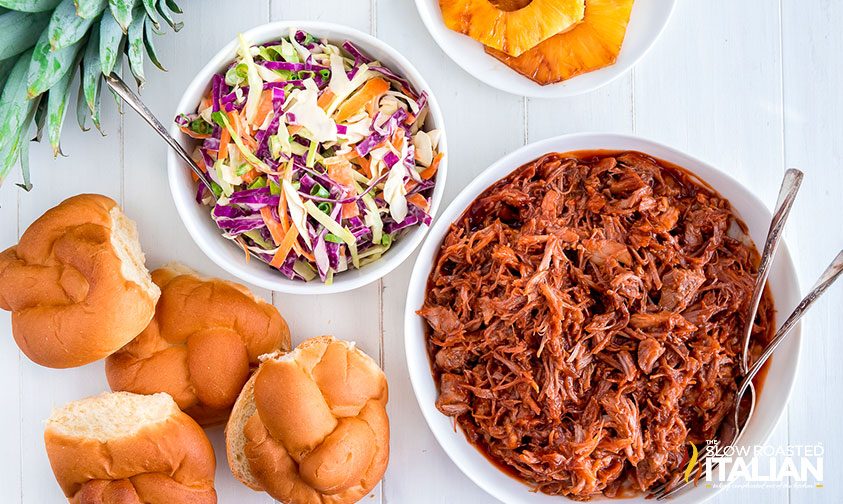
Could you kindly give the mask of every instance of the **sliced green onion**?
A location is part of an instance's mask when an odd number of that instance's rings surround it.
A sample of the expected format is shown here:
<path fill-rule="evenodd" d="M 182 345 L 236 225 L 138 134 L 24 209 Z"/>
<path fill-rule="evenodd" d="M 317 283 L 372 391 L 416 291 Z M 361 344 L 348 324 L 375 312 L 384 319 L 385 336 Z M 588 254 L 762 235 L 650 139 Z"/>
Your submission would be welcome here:
<path fill-rule="evenodd" d="M 325 241 L 333 243 L 342 244 L 344 243 L 342 239 L 332 233 L 328 233 L 324 236 Z"/>
<path fill-rule="evenodd" d="M 248 189 L 255 189 L 259 188 L 266 187 L 266 179 L 263 177 L 257 177 L 248 187 Z M 279 189 L 279 195 L 280 193 L 280 187 Z"/>
<path fill-rule="evenodd" d="M 323 198 L 330 198 L 330 192 L 320 184 L 318 183 L 311 188 L 310 193 L 311 195 L 316 196 Z"/>
<path fill-rule="evenodd" d="M 273 195 L 280 195 L 281 193 L 281 186 L 273 180 L 271 178 L 269 181 L 270 194 Z"/>
<path fill-rule="evenodd" d="M 385 246 L 385 247 L 389 247 L 391 245 L 393 238 L 391 234 L 384 234 L 381 240 L 381 244 Z"/>
<path fill-rule="evenodd" d="M 213 126 L 201 118 L 197 118 L 190 122 L 188 126 L 190 130 L 196 133 L 204 135 L 210 135 L 213 131 Z"/>
<path fill-rule="evenodd" d="M 237 176 L 241 176 L 245 174 L 251 170 L 251 166 L 247 163 L 243 163 L 235 169 L 235 173 Z"/>
<path fill-rule="evenodd" d="M 319 71 L 320 77 L 321 75 L 322 80 L 326 80 L 330 79 L 331 73 L 331 71 L 327 69 L 323 69 Z"/>
<path fill-rule="evenodd" d="M 321 202 L 316 205 L 318 209 L 327 215 L 330 215 L 332 210 L 332 206 L 330 203 L 326 202 Z"/>
<path fill-rule="evenodd" d="M 353 234 L 346 228 L 342 226 L 320 210 L 311 200 L 304 201 L 304 206 L 307 211 L 315 220 L 321 224 L 330 232 L 342 239 L 346 244 L 352 257 L 352 261 L 354 266 L 359 268 L 359 261 L 356 240 Z"/>
<path fill-rule="evenodd" d="M 211 189 L 214 195 L 217 199 L 221 197 L 223 191 L 220 185 L 213 181 L 210 181 Z"/>

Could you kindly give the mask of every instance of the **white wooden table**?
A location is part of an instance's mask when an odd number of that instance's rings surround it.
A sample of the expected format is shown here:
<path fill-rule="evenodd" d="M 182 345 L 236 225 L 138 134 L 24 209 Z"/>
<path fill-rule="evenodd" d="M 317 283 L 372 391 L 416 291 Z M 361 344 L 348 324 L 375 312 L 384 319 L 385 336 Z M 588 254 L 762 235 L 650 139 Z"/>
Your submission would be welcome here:
<path fill-rule="evenodd" d="M 807 173 L 787 234 L 805 290 L 843 244 L 843 70 L 841 66 L 843 3 L 839 0 L 681 1 L 666 31 L 648 56 L 632 71 L 609 86 L 585 96 L 559 100 L 533 100 L 497 92 L 460 70 L 433 42 L 417 16 L 412 0 L 186 0 L 183 32 L 162 37 L 157 44 L 170 73 L 149 70 L 150 82 L 142 93 L 147 104 L 163 120 L 169 119 L 184 87 L 210 56 L 240 31 L 274 19 L 312 19 L 344 23 L 380 37 L 405 54 L 427 78 L 445 111 L 450 145 L 450 170 L 445 196 L 446 204 L 469 180 L 496 159 L 527 142 L 577 131 L 630 132 L 664 142 L 726 169 L 771 205 L 785 167 L 797 166 Z M 62 149 L 71 157 L 53 161 L 46 146 L 32 146 L 33 192 L 27 194 L 14 187 L 15 176 L 0 191 L 0 249 L 12 244 L 34 219 L 64 198 L 82 192 L 98 192 L 116 198 L 138 225 L 150 268 L 177 259 L 210 275 L 227 276 L 203 256 L 188 236 L 171 201 L 165 175 L 165 145 L 131 112 L 121 118 L 109 102 L 103 120 L 109 136 L 79 132 L 70 113 Z M 264 291 L 290 323 L 294 343 L 322 333 L 356 341 L 385 368 L 390 383 L 391 459 L 386 477 L 365 502 L 403 504 L 496 502 L 459 472 L 437 445 L 421 417 L 407 375 L 402 338 L 405 292 L 413 259 L 378 283 L 346 294 L 316 297 L 296 297 Z M 53 406 L 107 389 L 102 362 L 71 370 L 50 370 L 34 365 L 19 353 L 11 337 L 9 315 L 1 312 L 0 327 L 0 503 L 44 504 L 63 502 L 43 449 L 42 427 Z M 843 367 L 837 359 L 843 355 L 843 290 L 837 285 L 813 310 L 805 322 L 803 358 L 795 393 L 771 443 L 778 444 L 824 443 L 826 488 L 807 490 L 726 490 L 715 502 L 843 503 L 843 433 Z M 217 487 L 221 503 L 268 503 L 273 501 L 234 482 L 226 465 L 220 428 L 209 431 L 217 451 Z"/>

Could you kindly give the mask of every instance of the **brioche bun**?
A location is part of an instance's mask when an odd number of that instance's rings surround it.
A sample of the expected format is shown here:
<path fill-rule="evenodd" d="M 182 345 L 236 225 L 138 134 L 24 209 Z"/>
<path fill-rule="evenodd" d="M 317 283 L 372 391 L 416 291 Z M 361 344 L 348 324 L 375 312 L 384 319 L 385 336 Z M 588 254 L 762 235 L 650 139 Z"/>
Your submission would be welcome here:
<path fill-rule="evenodd" d="M 106 375 L 112 389 L 146 394 L 168 392 L 183 411 L 205 426 L 224 422 L 252 369 L 257 367 L 259 355 L 290 348 L 290 334 L 287 324 L 274 306 L 256 297 L 244 286 L 223 280 L 198 277 L 192 270 L 180 265 L 172 265 L 153 271 L 152 278 L 162 291 L 153 320 L 142 333 L 106 360 Z"/>
<path fill-rule="evenodd" d="M 290 353 L 267 355 L 238 398 L 226 428 L 227 457 L 233 474 L 251 489 L 266 492 L 284 504 L 340 504 L 358 502 L 383 478 L 389 455 L 389 425 L 385 407 L 388 397 L 386 377 L 375 362 L 352 344 L 326 336 L 307 340 Z"/>
<path fill-rule="evenodd" d="M 38 364 L 54 368 L 65 368 L 79 366 L 104 358 L 122 347 L 143 330 L 152 318 L 160 292 L 144 266 L 144 260 L 134 223 L 126 218 L 113 199 L 100 195 L 82 194 L 68 199 L 45 213 L 24 232 L 18 244 L 0 253 L 0 308 L 12 312 L 12 331 L 16 342 L 25 355 Z"/>
<path fill-rule="evenodd" d="M 214 486 L 215 459 L 213 449 L 203 430 L 193 419 L 181 412 L 168 394 L 142 395 L 119 392 L 107 393 L 70 403 L 54 411 L 47 422 L 44 436 L 48 457 L 57 480 L 68 500 L 74 504 L 212 504 L 217 502 Z"/>

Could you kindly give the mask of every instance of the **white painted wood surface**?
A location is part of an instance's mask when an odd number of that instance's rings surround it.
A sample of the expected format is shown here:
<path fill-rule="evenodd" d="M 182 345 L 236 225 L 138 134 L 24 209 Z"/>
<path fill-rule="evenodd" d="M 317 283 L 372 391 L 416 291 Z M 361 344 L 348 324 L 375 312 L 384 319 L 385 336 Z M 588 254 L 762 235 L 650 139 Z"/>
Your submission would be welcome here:
<path fill-rule="evenodd" d="M 680 1 L 670 25 L 649 55 L 627 76 L 591 94 L 565 100 L 530 100 L 500 93 L 477 81 L 453 64 L 428 35 L 409 0 L 254 0 L 233 2 L 206 0 L 185 3 L 185 30 L 161 38 L 157 45 L 170 73 L 152 72 L 142 97 L 162 120 L 169 119 L 184 86 L 211 55 L 239 31 L 276 19 L 314 19 L 344 23 L 374 34 L 403 52 L 427 78 L 445 111 L 451 151 L 446 202 L 496 158 L 527 142 L 579 130 L 632 132 L 661 141 L 725 168 L 771 205 L 784 167 L 797 166 L 807 173 L 787 234 L 805 290 L 843 244 L 843 92 L 843 70 L 841 66 L 843 2 L 836 0 Z M 121 118 L 109 102 L 103 120 L 109 136 L 77 131 L 70 116 L 62 146 L 69 157 L 53 161 L 45 148 L 33 146 L 33 193 L 23 193 L 13 186 L 14 176 L 0 191 L 0 247 L 9 246 L 36 217 L 67 196 L 83 192 L 99 192 L 116 198 L 138 223 L 149 266 L 156 267 L 177 258 L 206 273 L 226 277 L 189 239 L 170 199 L 165 174 L 165 147 L 131 112 Z M 384 366 L 390 382 L 391 462 L 385 479 L 364 502 L 404 504 L 495 502 L 459 472 L 437 445 L 421 417 L 407 377 L 402 337 L 404 296 L 414 257 L 382 281 L 350 293 L 317 297 L 296 297 L 262 291 L 290 322 L 294 343 L 322 333 L 355 340 Z M 10 334 L 9 315 L 0 312 L 0 453 L 0 503 L 62 503 L 43 449 L 42 426 L 53 406 L 107 389 L 101 363 L 65 371 L 40 368 L 19 354 Z M 843 368 L 837 359 L 843 354 L 843 290 L 838 285 L 813 309 L 805 324 L 803 356 L 798 382 L 785 417 L 770 441 L 775 444 L 824 444 L 826 488 L 806 490 L 726 490 L 714 502 L 843 503 L 843 434 L 839 431 L 843 410 Z M 209 432 L 218 452 L 217 486 L 221 503 L 271 503 L 272 499 L 241 486 L 230 476 L 224 458 L 221 428 Z"/>

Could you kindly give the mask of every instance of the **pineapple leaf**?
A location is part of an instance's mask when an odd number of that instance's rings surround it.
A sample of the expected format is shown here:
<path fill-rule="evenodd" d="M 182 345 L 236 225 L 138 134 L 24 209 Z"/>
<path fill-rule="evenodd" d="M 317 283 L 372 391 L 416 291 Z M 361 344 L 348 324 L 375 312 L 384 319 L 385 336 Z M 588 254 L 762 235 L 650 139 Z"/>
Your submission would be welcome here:
<path fill-rule="evenodd" d="M 76 70 L 81 54 L 76 57 L 72 70 L 66 72 L 64 76 L 53 86 L 50 89 L 47 96 L 47 113 L 48 135 L 53 151 L 54 158 L 61 154 L 60 141 L 61 132 L 66 114 L 70 93 L 70 85 L 76 73 Z"/>
<path fill-rule="evenodd" d="M 175 22 L 171 13 L 166 4 L 166 0 L 157 0 L 157 5 L 156 7 L 158 12 L 171 27 L 176 32 L 180 31 L 183 26 L 183 22 Z"/>
<path fill-rule="evenodd" d="M 8 12 L 0 15 L 0 60 L 4 60 L 20 53 L 34 46 L 43 30 L 47 27 L 50 20 L 50 12 L 29 13 L 23 12 Z"/>
<path fill-rule="evenodd" d="M 123 32 L 120 26 L 109 10 L 103 14 L 100 26 L 99 57 L 101 64 L 102 74 L 109 75 L 115 66 L 119 55 L 122 51 L 122 45 L 124 38 Z"/>
<path fill-rule="evenodd" d="M 90 28 L 94 21 L 93 17 L 88 19 L 78 16 L 76 11 L 75 0 L 64 0 L 53 13 L 48 29 L 49 35 L 50 46 L 53 51 L 61 50 L 74 44 L 83 38 Z M 104 9 L 104 3 L 99 10 L 93 16 L 99 15 Z"/>
<path fill-rule="evenodd" d="M 157 13 L 155 7 L 155 0 L 143 0 L 143 4 L 146 11 L 147 16 L 154 25 L 157 31 L 160 29 L 160 21 Z"/>
<path fill-rule="evenodd" d="M 133 11 L 138 0 L 108 0 L 111 12 L 119 24 L 122 29 L 123 33 L 127 33 L 130 25 L 132 21 Z"/>
<path fill-rule="evenodd" d="M 117 61 L 112 73 L 122 78 L 123 74 L 123 52 L 121 48 L 121 52 L 117 56 Z M 120 97 L 110 87 L 106 86 L 109 90 L 113 96 L 119 112 L 122 113 L 122 101 Z M 103 84 L 100 85 L 103 86 Z"/>
<path fill-rule="evenodd" d="M 76 56 L 83 44 L 81 40 L 70 46 L 56 51 L 50 51 L 49 41 L 45 30 L 34 49 L 26 81 L 28 85 L 28 97 L 33 98 L 48 90 L 60 80 L 72 67 Z"/>
<path fill-rule="evenodd" d="M 76 105 L 76 116 L 77 122 L 81 130 L 85 132 L 90 129 L 87 124 L 88 117 L 90 117 L 90 111 L 86 105 L 84 91 L 84 87 L 80 85 L 78 91 Z"/>
<path fill-rule="evenodd" d="M 32 107 L 25 120 L 25 127 L 20 131 L 19 146 L 19 156 L 23 183 L 15 184 L 29 193 L 33 187 L 30 176 L 29 153 L 30 145 L 31 141 L 28 137 L 29 125 L 32 121 L 34 115 L 37 115 L 37 111 L 41 109 L 41 104 L 42 101 L 40 97 L 35 100 L 39 102 L 37 106 Z"/>
<path fill-rule="evenodd" d="M 0 6 L 14 11 L 27 12 L 44 12 L 51 11 L 59 4 L 61 0 L 0 0 Z"/>
<path fill-rule="evenodd" d="M 40 100 L 38 106 L 36 110 L 35 116 L 36 134 L 32 141 L 40 142 L 42 138 L 43 130 L 46 123 L 47 109 L 47 104 L 45 100 Z"/>
<path fill-rule="evenodd" d="M 92 30 L 89 40 L 86 46 L 82 62 L 82 81 L 80 85 L 82 88 L 87 106 L 90 110 L 95 125 L 100 129 L 99 114 L 99 103 L 101 75 L 101 65 L 99 57 L 99 25 L 95 25 Z"/>
<path fill-rule="evenodd" d="M 166 3 L 169 9 L 173 12 L 177 14 L 182 14 L 183 12 L 176 2 L 173 0 L 166 0 Z"/>
<path fill-rule="evenodd" d="M 167 70 L 160 61 L 153 43 L 154 29 L 152 20 L 148 17 L 145 22 L 144 31 L 144 44 L 147 52 L 152 63 L 161 70 L 166 72 Z"/>
<path fill-rule="evenodd" d="M 129 28 L 128 35 L 128 43 L 126 52 L 128 56 L 130 65 L 130 69 L 136 80 L 139 88 L 145 83 L 144 64 L 144 29 L 143 29 L 145 17 L 141 8 L 136 8 L 133 20 Z"/>
<path fill-rule="evenodd" d="M 0 61 L 0 92 L 2 92 L 2 88 L 5 86 L 6 80 L 13 68 L 16 62 L 16 58 L 10 58 Z"/>
<path fill-rule="evenodd" d="M 19 57 L 10 74 L 8 82 L 0 96 L 0 184 L 5 179 L 18 157 L 22 132 L 27 125 L 27 117 L 31 121 L 30 113 L 34 114 L 34 110 L 39 100 L 30 100 L 27 95 L 26 76 L 33 50 L 31 49 Z"/>
<path fill-rule="evenodd" d="M 105 10 L 108 4 L 108 0 L 74 0 L 76 7 L 76 12 L 77 16 L 87 19 L 94 19 Z"/>

